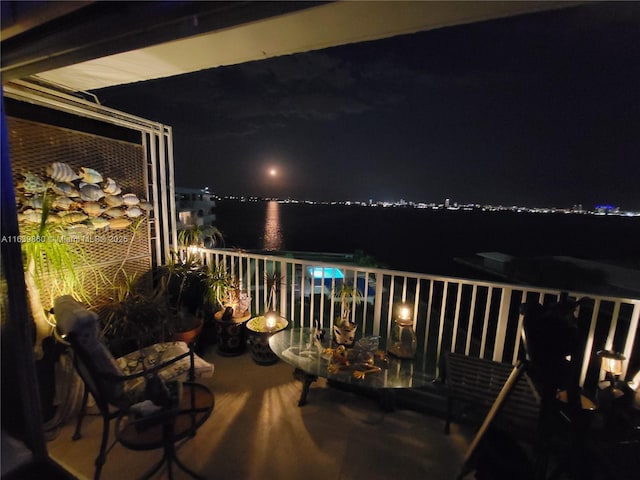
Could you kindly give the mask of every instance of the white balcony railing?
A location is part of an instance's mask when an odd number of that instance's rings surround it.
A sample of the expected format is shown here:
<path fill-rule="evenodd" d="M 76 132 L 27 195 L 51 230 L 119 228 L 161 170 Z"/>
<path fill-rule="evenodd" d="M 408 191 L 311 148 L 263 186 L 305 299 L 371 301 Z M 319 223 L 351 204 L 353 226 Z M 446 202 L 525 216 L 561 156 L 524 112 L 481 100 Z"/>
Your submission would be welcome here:
<path fill-rule="evenodd" d="M 522 353 L 523 318 L 519 308 L 522 303 L 533 301 L 543 304 L 557 302 L 563 292 L 556 290 L 363 267 L 225 250 L 202 250 L 203 261 L 209 266 L 223 262 L 232 274 L 252 296 L 252 313 L 264 313 L 267 301 L 266 274 L 277 271 L 282 274 L 283 282 L 279 290 L 278 311 L 294 326 L 321 326 L 330 330 L 339 313 L 339 299 L 335 288 L 340 276 L 357 286 L 366 301 L 352 309 L 353 320 L 358 324 L 360 336 L 375 335 L 388 339 L 393 321 L 393 306 L 398 302 L 410 302 L 413 306 L 414 323 L 422 365 L 437 378 L 441 354 L 448 351 L 515 364 Z M 626 357 L 622 378 L 634 374 L 640 366 L 640 354 L 635 350 L 640 312 L 640 299 L 607 297 L 577 292 L 565 292 L 571 299 L 582 299 L 580 320 L 589 323 L 580 380 L 584 388 L 593 393 L 604 376 L 596 351 L 604 349 L 622 352 Z"/>

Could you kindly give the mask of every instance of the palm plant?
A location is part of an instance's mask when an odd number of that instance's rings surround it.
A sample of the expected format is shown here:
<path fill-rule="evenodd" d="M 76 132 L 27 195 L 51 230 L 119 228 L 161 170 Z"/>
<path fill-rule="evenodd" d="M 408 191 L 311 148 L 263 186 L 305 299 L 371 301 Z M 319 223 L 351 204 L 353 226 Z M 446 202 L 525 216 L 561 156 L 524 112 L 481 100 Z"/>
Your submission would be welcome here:
<path fill-rule="evenodd" d="M 339 293 L 341 308 L 340 324 L 345 325 L 351 324 L 351 315 L 352 307 L 359 305 L 361 302 L 363 297 L 359 289 L 349 282 L 343 281 L 341 285 Z"/>

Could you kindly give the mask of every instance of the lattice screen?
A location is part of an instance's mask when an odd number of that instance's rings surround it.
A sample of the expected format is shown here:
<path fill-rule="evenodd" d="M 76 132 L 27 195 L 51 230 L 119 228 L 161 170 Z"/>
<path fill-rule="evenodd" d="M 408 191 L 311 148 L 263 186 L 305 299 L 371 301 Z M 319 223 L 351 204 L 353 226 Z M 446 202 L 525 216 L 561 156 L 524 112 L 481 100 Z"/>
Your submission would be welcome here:
<path fill-rule="evenodd" d="M 145 178 L 146 165 L 145 150 L 141 145 L 26 120 L 9 117 L 7 121 L 8 127 L 9 147 L 15 185 L 19 186 L 24 180 L 26 173 L 32 173 L 41 178 L 47 178 L 47 167 L 54 162 L 63 162 L 77 172 L 84 166 L 98 171 L 104 179 L 113 178 L 121 187 L 123 192 L 135 193 L 140 199 L 145 198 L 147 190 Z M 77 271 L 84 280 L 85 289 L 91 295 L 94 306 L 113 294 L 110 285 L 116 275 L 144 274 L 151 268 L 151 252 L 148 220 L 142 215 L 142 222 L 134 232 L 133 225 L 121 230 L 98 229 L 79 237 L 78 248 L 82 250 L 86 260 L 77 266 Z M 51 305 L 51 296 L 61 294 L 51 291 L 51 282 L 44 280 L 41 293 L 43 306 Z M 18 199 L 19 209 L 24 211 L 28 208 L 24 197 Z M 71 198 L 74 202 L 83 203 L 77 198 Z M 76 204 L 73 208 L 80 211 L 80 206 Z M 25 226 L 21 222 L 21 233 Z M 107 207 L 100 198 L 103 207 Z"/>

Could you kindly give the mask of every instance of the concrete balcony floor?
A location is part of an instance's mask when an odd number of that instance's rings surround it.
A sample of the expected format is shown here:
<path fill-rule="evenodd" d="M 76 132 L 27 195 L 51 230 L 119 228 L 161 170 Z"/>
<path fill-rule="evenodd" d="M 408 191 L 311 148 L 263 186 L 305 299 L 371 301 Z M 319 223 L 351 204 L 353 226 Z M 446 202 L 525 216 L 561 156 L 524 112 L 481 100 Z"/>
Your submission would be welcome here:
<path fill-rule="evenodd" d="M 181 461 L 200 475 L 211 479 L 286 480 L 290 479 L 321 480 L 370 480 L 395 478 L 410 479 L 452 479 L 460 473 L 464 455 L 474 432 L 467 427 L 453 424 L 450 435 L 443 434 L 444 419 L 408 410 L 382 411 L 375 400 L 328 386 L 322 378 L 312 385 L 307 406 L 297 407 L 302 383 L 293 377 L 293 368 L 282 362 L 269 366 L 259 366 L 253 362 L 249 353 L 234 357 L 222 357 L 212 349 L 202 356 L 216 366 L 214 377 L 199 381 L 211 389 L 215 396 L 216 404 L 212 414 L 193 439 L 179 445 L 177 454 Z M 87 416 L 83 428 L 83 439 L 71 441 L 75 420 L 66 424 L 48 444 L 50 456 L 79 479 L 93 479 L 94 463 L 99 447 L 102 425 L 101 416 Z M 108 455 L 101 478 L 126 480 L 140 477 L 161 459 L 161 450 L 142 452 L 129 450 L 117 443 Z M 174 468 L 174 478 L 180 479 L 189 477 Z M 153 478 L 169 478 L 164 468 Z"/>

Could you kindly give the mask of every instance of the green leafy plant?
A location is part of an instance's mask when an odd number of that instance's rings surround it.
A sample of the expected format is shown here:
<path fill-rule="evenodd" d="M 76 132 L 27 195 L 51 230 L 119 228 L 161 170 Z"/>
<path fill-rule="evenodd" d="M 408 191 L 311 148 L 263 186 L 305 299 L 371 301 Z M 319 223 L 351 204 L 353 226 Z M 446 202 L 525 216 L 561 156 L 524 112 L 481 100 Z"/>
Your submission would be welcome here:
<path fill-rule="evenodd" d="M 168 325 L 168 314 L 166 294 L 166 283 L 162 280 L 152 291 L 139 283 L 137 275 L 129 275 L 125 273 L 122 277 L 122 281 L 115 286 L 112 301 L 106 303 L 99 308 L 99 314 L 101 319 L 103 336 L 114 354 L 123 354 L 150 344 L 166 340 L 169 336 Z"/>
<path fill-rule="evenodd" d="M 79 273 L 77 266 L 82 264 L 86 258 L 81 242 L 75 241 L 62 224 L 49 222 L 50 209 L 52 201 L 50 196 L 45 194 L 39 223 L 26 223 L 21 226 L 22 250 L 24 255 L 25 273 L 25 280 L 30 308 L 36 328 L 36 339 L 34 347 L 34 352 L 38 358 L 43 355 L 41 343 L 43 339 L 51 334 L 52 326 L 49 322 L 46 313 L 48 309 L 43 306 L 42 292 L 46 289 L 48 298 L 52 299 L 60 295 L 71 294 L 76 298 L 86 303 L 90 303 L 90 296 L 85 287 L 83 275 Z M 84 274 L 102 275 L 100 271 L 92 271 Z"/>

